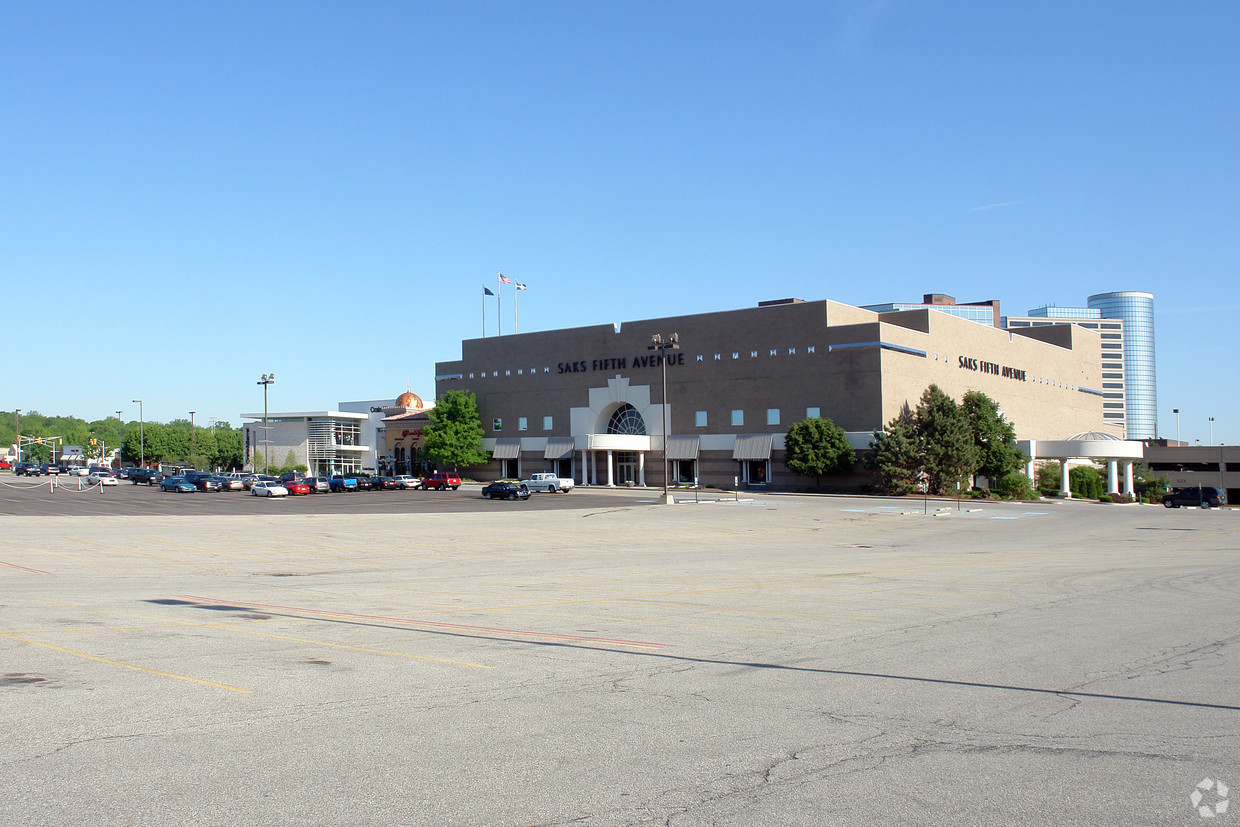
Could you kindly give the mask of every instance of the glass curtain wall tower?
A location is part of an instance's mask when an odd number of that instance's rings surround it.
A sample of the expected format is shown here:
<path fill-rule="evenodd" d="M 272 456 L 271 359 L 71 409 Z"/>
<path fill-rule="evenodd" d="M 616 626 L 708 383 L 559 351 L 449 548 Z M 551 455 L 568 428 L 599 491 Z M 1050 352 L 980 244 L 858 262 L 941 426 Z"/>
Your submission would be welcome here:
<path fill-rule="evenodd" d="M 1102 317 L 1122 319 L 1124 324 L 1124 352 L 1127 435 L 1129 439 L 1151 439 L 1157 437 L 1157 409 L 1153 296 L 1150 292 L 1121 291 L 1097 294 L 1088 297 L 1086 306 L 1100 311 Z"/>

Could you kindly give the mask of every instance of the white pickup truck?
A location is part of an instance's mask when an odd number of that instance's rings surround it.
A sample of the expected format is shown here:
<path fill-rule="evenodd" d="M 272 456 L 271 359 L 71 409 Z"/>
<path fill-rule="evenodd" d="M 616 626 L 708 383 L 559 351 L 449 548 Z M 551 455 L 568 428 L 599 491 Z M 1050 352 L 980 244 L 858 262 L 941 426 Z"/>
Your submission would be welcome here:
<path fill-rule="evenodd" d="M 559 477 L 552 473 L 534 473 L 527 479 L 521 481 L 532 492 L 541 492 L 554 493 L 571 491 L 575 484 L 573 479 Z"/>

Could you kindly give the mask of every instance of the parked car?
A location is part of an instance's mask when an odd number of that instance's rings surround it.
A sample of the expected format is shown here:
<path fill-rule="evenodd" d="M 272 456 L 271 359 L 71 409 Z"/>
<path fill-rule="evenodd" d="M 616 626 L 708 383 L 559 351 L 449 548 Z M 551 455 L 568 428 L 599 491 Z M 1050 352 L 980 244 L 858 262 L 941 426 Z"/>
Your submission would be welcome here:
<path fill-rule="evenodd" d="M 517 483 L 506 481 L 497 481 L 484 486 L 482 490 L 482 497 L 488 499 L 528 500 L 531 494 L 530 489 L 523 483 Z"/>
<path fill-rule="evenodd" d="M 116 486 L 118 483 L 116 476 L 109 471 L 104 471 L 100 470 L 91 473 L 87 478 L 87 482 L 92 485 L 99 485 Z"/>
<path fill-rule="evenodd" d="M 311 493 L 329 493 L 331 489 L 329 478 L 324 477 L 308 477 L 304 480 L 311 489 Z"/>
<path fill-rule="evenodd" d="M 329 484 L 331 492 L 336 492 L 355 491 L 359 490 L 359 484 L 357 478 L 351 475 L 332 475 Z"/>
<path fill-rule="evenodd" d="M 9 460 L 5 459 L 0 459 L 0 470 L 9 470 L 12 468 L 12 464 Z"/>
<path fill-rule="evenodd" d="M 281 483 L 289 495 L 307 495 L 313 492 L 311 488 L 304 480 L 293 479 L 295 480 L 286 481 Z"/>
<path fill-rule="evenodd" d="M 422 479 L 422 483 L 421 487 L 424 489 L 445 490 L 449 488 L 456 491 L 461 485 L 461 479 L 456 473 L 448 472 L 439 472 L 431 475 Z"/>
<path fill-rule="evenodd" d="M 218 478 L 207 475 L 198 475 L 193 481 L 198 491 L 207 492 L 219 492 L 223 490 L 223 486 Z"/>
<path fill-rule="evenodd" d="M 85 466 L 76 466 L 68 466 L 66 469 L 66 473 L 71 476 L 88 476 L 100 469 L 92 468 L 88 468 Z"/>
<path fill-rule="evenodd" d="M 152 468 L 141 468 L 129 476 L 134 485 L 142 483 L 150 486 L 162 482 L 166 477 L 156 469 Z"/>
<path fill-rule="evenodd" d="M 370 478 L 371 486 L 372 490 L 396 490 L 402 487 L 394 477 L 381 475 Z"/>
<path fill-rule="evenodd" d="M 30 462 L 18 462 L 14 468 L 14 474 L 17 476 L 40 476 L 42 473 L 40 466 Z"/>
<path fill-rule="evenodd" d="M 60 475 L 62 472 L 61 466 L 51 463 L 40 465 L 41 473 L 45 475 Z"/>
<path fill-rule="evenodd" d="M 402 489 L 416 489 L 421 488 L 421 479 L 410 475 L 396 475 L 394 479 L 397 483 L 398 487 Z"/>
<path fill-rule="evenodd" d="M 1182 506 L 1198 506 L 1202 508 L 1218 507 L 1226 502 L 1225 497 L 1220 489 L 1213 487 L 1201 487 L 1179 489 L 1162 496 L 1162 504 L 1168 508 L 1178 508 Z"/>
<path fill-rule="evenodd" d="M 572 491 L 576 483 L 570 478 L 563 478 L 553 473 L 547 472 L 533 473 L 528 479 L 522 480 L 533 492 L 546 492 L 551 493 Z"/>
<path fill-rule="evenodd" d="M 161 480 L 159 484 L 161 491 L 181 493 L 192 493 L 198 490 L 195 484 L 187 480 L 183 477 L 171 477 Z"/>
<path fill-rule="evenodd" d="M 286 488 L 277 481 L 261 481 L 254 484 L 251 489 L 251 494 L 255 496 L 276 497 L 281 497 L 288 496 L 289 492 Z"/>

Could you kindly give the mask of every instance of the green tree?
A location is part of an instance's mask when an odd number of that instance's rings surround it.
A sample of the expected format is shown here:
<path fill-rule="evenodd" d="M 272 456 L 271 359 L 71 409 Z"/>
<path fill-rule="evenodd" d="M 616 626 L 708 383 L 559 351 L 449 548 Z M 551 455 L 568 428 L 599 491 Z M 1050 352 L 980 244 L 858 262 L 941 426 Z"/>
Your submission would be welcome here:
<path fill-rule="evenodd" d="M 216 445 L 215 464 L 219 467 L 226 470 L 240 470 L 244 464 L 243 452 L 244 448 L 242 431 L 235 429 L 227 422 L 222 423 L 217 422 L 214 436 Z"/>
<path fill-rule="evenodd" d="M 924 468 L 929 494 L 940 494 L 955 490 L 957 485 L 965 483 L 968 477 L 977 471 L 981 455 L 975 444 L 972 430 L 963 409 L 935 384 L 931 384 L 922 395 L 915 414 L 916 432 L 923 450 Z"/>
<path fill-rule="evenodd" d="M 423 454 L 429 459 L 449 465 L 459 472 L 459 467 L 485 464 L 490 458 L 482 448 L 481 442 L 484 432 L 480 421 L 475 395 L 465 391 L 449 391 L 442 396 L 428 413 L 431 422 L 424 429 Z"/>
<path fill-rule="evenodd" d="M 916 431 L 914 418 L 906 404 L 897 416 L 890 421 L 884 429 L 874 431 L 870 446 L 872 450 L 866 457 L 866 463 L 876 474 L 880 490 L 901 494 L 913 493 L 917 488 L 922 466 L 922 451 Z"/>
<path fill-rule="evenodd" d="M 1026 462 L 1026 457 L 1016 446 L 1016 434 L 1013 426 L 1000 411 L 998 403 L 980 391 L 967 391 L 964 396 L 961 405 L 972 431 L 974 444 L 978 450 L 979 460 L 977 473 L 984 475 L 994 483 L 1011 473 L 1019 471 Z"/>
<path fill-rule="evenodd" d="M 821 475 L 846 472 L 852 468 L 856 460 L 855 452 L 848 443 L 845 431 L 828 418 L 815 417 L 791 424 L 785 439 L 785 465 L 796 474 L 816 477 L 816 486 L 820 486 Z"/>

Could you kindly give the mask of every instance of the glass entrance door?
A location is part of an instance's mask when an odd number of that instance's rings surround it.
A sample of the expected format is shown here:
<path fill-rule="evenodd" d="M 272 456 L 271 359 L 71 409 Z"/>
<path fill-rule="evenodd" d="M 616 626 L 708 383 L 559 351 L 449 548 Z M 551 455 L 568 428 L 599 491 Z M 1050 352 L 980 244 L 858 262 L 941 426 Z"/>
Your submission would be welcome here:
<path fill-rule="evenodd" d="M 614 453 L 615 473 L 615 485 L 635 485 L 637 481 L 637 452 L 621 452 Z"/>

